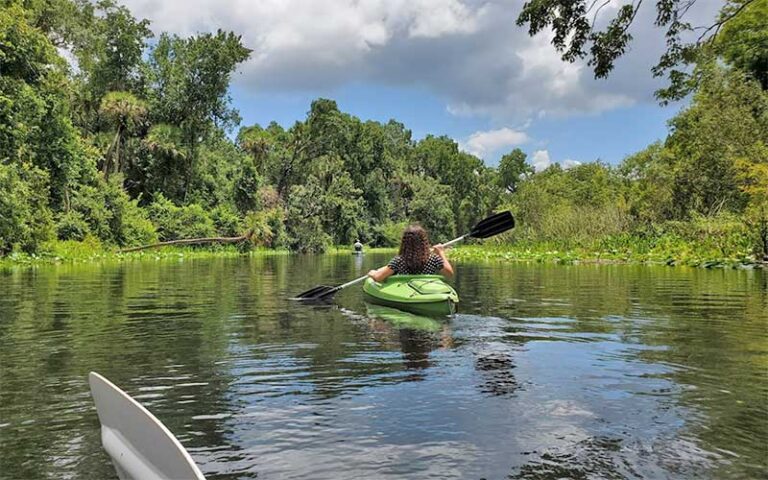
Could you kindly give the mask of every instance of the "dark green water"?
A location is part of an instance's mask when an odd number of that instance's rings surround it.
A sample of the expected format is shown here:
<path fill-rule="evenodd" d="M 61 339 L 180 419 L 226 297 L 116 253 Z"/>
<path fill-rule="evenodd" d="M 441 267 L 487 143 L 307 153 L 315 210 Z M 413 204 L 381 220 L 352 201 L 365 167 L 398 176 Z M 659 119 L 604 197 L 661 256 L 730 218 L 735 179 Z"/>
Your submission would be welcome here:
<path fill-rule="evenodd" d="M 368 310 L 358 289 L 342 292 L 333 307 L 302 307 L 287 298 L 317 283 L 345 281 L 384 261 L 386 257 L 339 255 L 320 257 L 273 257 L 127 264 L 116 266 L 62 266 L 0 272 L 0 479 L 114 478 L 114 472 L 100 445 L 97 417 L 88 393 L 86 374 L 95 369 L 146 405 L 178 436 L 209 478 L 312 479 L 373 478 L 531 478 L 765 478 L 768 474 L 768 283 L 766 272 L 631 266 L 566 266 L 527 264 L 461 264 L 455 284 L 463 300 L 457 317 L 440 321 L 394 318 L 378 310 Z"/>

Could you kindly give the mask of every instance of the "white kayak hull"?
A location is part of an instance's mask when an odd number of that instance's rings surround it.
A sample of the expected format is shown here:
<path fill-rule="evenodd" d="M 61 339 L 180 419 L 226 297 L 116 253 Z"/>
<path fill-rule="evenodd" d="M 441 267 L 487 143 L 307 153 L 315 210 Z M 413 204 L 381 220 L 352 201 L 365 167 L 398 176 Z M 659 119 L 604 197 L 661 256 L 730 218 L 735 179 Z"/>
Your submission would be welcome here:
<path fill-rule="evenodd" d="M 95 403 L 101 425 L 101 438 L 103 446 L 110 457 L 121 480 L 206 480 L 191 457 L 178 440 L 157 418 L 139 403 L 98 373 L 90 372 L 89 377 L 91 393 Z"/>

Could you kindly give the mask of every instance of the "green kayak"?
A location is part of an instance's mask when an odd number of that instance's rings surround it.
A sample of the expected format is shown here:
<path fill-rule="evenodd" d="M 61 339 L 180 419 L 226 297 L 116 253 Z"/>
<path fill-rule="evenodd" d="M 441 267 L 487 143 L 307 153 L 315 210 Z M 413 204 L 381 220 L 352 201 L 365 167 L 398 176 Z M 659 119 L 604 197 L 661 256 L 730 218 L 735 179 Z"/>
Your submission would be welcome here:
<path fill-rule="evenodd" d="M 375 319 L 383 320 L 397 329 L 404 329 L 431 332 L 436 332 L 441 330 L 442 324 L 440 320 L 430 316 L 420 315 L 394 308 L 370 303 L 367 303 L 366 309 L 368 317 Z"/>
<path fill-rule="evenodd" d="M 454 314 L 459 298 L 455 290 L 445 282 L 443 277 L 438 275 L 394 275 L 381 283 L 376 282 L 369 278 L 364 283 L 363 290 L 371 303 L 392 307 L 402 310 L 419 314 L 437 316 Z"/>

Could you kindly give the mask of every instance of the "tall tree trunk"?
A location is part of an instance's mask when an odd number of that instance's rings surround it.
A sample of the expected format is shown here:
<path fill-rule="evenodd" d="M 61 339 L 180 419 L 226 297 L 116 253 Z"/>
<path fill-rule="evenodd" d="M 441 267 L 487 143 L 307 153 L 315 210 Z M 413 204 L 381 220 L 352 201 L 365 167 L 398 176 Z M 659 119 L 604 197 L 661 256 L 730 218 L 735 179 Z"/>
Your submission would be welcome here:
<path fill-rule="evenodd" d="M 112 142 L 105 155 L 103 167 L 103 174 L 106 180 L 108 180 L 111 168 L 110 168 L 112 163 L 111 158 L 113 154 L 119 143 L 121 132 L 121 127 L 119 124 L 115 137 Z"/>
<path fill-rule="evenodd" d="M 192 145 L 189 150 L 187 158 L 185 162 L 187 164 L 186 169 L 184 183 L 183 201 L 186 205 L 189 190 L 191 185 L 192 175 L 192 171 L 197 152 L 196 141 L 196 137 L 192 137 Z"/>
<path fill-rule="evenodd" d="M 121 142 L 120 140 L 121 126 L 118 126 L 118 130 L 115 148 L 115 160 L 114 165 L 115 169 L 115 173 L 120 173 L 121 169 L 120 150 Z"/>

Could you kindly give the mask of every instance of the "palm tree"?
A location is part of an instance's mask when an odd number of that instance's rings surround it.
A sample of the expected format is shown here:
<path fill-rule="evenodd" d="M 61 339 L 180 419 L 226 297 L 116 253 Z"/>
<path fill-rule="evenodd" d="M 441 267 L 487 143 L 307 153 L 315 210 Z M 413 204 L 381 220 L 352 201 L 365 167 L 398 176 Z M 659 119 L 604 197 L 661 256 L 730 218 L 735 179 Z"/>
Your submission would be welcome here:
<path fill-rule="evenodd" d="M 115 136 L 106 152 L 103 167 L 104 175 L 107 179 L 114 166 L 114 170 L 118 172 L 122 171 L 123 165 L 120 160 L 120 148 L 124 141 L 124 136 L 136 130 L 144 121 L 147 114 L 147 104 L 129 92 L 114 91 L 106 94 L 102 100 L 99 111 L 102 116 L 106 118 L 115 129 Z"/>
<path fill-rule="evenodd" d="M 178 163 L 184 164 L 188 156 L 182 140 L 183 136 L 181 129 L 173 125 L 161 123 L 152 126 L 143 140 L 143 144 L 153 159 L 155 176 L 150 181 L 157 182 L 159 178 L 161 183 L 153 185 L 167 195 L 176 200 L 181 193 L 178 189 L 183 188 L 177 181 L 174 170 Z M 173 188 L 169 191 L 169 180 Z"/>

